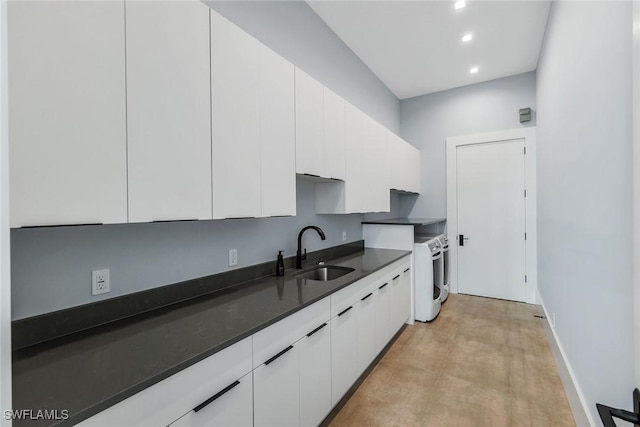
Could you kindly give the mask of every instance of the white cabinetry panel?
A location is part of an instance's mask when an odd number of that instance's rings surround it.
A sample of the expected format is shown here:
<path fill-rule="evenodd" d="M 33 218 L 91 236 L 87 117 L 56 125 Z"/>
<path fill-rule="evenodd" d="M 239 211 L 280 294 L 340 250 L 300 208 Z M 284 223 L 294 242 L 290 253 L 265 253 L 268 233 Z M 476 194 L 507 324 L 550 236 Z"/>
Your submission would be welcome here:
<path fill-rule="evenodd" d="M 332 405 L 336 405 L 359 376 L 358 368 L 357 349 L 356 345 L 358 328 L 356 315 L 357 307 L 351 306 L 337 316 L 331 319 L 331 345 L 332 389 Z"/>
<path fill-rule="evenodd" d="M 300 370 L 300 426 L 318 426 L 331 409 L 331 348 L 330 329 L 328 321 L 319 325 L 302 338 L 299 342 Z"/>
<path fill-rule="evenodd" d="M 294 66 L 271 50 L 261 45 L 261 64 L 259 69 L 261 74 L 260 118 L 261 144 L 261 216 L 296 215 L 295 124 L 294 97 Z"/>
<path fill-rule="evenodd" d="M 347 213 L 388 212 L 390 208 L 390 200 L 389 187 L 387 180 L 387 130 L 368 116 L 349 103 L 345 103 L 345 182 L 320 183 L 316 185 L 316 213 Z"/>
<path fill-rule="evenodd" d="M 124 1 L 84 2 L 16 1 L 8 3 L 8 64 L 11 81 L 9 86 L 10 172 L 10 223 L 12 227 L 88 223 L 122 223 L 127 221 L 125 81 Z"/>
<path fill-rule="evenodd" d="M 317 81 L 300 69 L 296 68 L 295 73 L 296 135 L 296 172 L 300 174 L 308 174 L 322 176 L 324 171 L 323 128 L 323 86 Z"/>
<path fill-rule="evenodd" d="M 345 164 L 345 139 L 346 135 L 345 122 L 345 102 L 346 101 L 324 86 L 324 101 L 323 105 L 324 133 L 324 170 L 322 176 L 329 178 L 344 180 L 346 175 Z"/>
<path fill-rule="evenodd" d="M 287 347 L 273 357 L 279 356 L 274 360 L 270 359 L 265 363 L 254 369 L 254 426 L 258 427 L 263 426 L 281 427 L 298 426 L 300 422 L 300 396 L 299 392 L 300 382 L 300 376 L 299 353 L 297 345 Z"/>
<path fill-rule="evenodd" d="M 127 102 L 129 222 L 140 222 L 158 220 L 211 219 L 211 154 L 209 10 L 203 3 L 191 1 L 175 2 L 126 1 Z"/>
<path fill-rule="evenodd" d="M 387 158 L 388 182 L 390 188 L 396 190 L 406 192 L 419 193 L 420 189 L 420 151 L 401 138 L 389 131 L 388 134 L 388 154 Z"/>
<path fill-rule="evenodd" d="M 408 263 L 402 269 L 396 270 L 390 284 L 391 287 L 390 292 L 391 307 L 390 311 L 392 332 L 394 333 L 409 319 L 411 310 L 410 301 L 410 271 Z"/>
<path fill-rule="evenodd" d="M 211 75 L 213 186 L 213 218 L 255 217 L 281 215 L 295 215 L 294 73 L 292 65 L 245 32 L 211 10 Z"/>
<path fill-rule="evenodd" d="M 393 335 L 392 330 L 390 323 L 390 291 L 389 282 L 385 281 L 384 283 L 380 284 L 374 294 L 376 298 L 375 303 L 375 331 L 376 351 L 379 352 L 384 348 Z"/>
<path fill-rule="evenodd" d="M 358 304 L 357 323 L 358 325 L 357 340 L 358 374 L 362 373 L 373 360 L 377 354 L 376 348 L 375 321 L 375 303 L 374 292 L 373 290 L 364 296 Z"/>
<path fill-rule="evenodd" d="M 259 99 L 261 78 L 259 70 L 260 46 L 252 37 L 215 12 L 211 12 L 211 75 L 213 195 L 213 218 L 256 217 L 261 216 L 261 193 L 260 106 Z"/>

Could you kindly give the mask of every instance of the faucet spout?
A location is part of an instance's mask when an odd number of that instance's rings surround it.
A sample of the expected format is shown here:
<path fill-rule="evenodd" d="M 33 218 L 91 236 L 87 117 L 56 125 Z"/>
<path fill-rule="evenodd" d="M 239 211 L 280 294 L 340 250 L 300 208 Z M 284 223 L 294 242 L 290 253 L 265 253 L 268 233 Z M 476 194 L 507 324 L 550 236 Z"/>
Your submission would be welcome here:
<path fill-rule="evenodd" d="M 321 228 L 316 226 L 306 226 L 299 232 L 297 245 L 296 262 L 296 268 L 301 270 L 302 266 L 302 262 L 307 256 L 305 247 L 304 254 L 302 252 L 302 237 L 305 231 L 309 229 L 315 230 L 319 235 L 322 240 L 326 240 L 326 236 Z"/>

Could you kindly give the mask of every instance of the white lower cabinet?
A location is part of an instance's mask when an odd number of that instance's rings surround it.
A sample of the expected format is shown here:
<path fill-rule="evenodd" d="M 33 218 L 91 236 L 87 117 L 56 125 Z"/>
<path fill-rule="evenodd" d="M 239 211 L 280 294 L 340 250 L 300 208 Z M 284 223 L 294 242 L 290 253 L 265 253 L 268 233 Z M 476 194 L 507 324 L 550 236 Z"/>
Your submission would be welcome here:
<path fill-rule="evenodd" d="M 361 373 L 365 370 L 379 352 L 376 348 L 375 321 L 375 305 L 374 290 L 372 290 L 363 296 L 358 304 L 357 319 L 357 348 L 358 372 Z"/>
<path fill-rule="evenodd" d="M 358 327 L 356 313 L 358 308 L 351 305 L 342 311 L 336 316 L 331 319 L 331 367 L 332 389 L 332 406 L 336 405 L 358 377 L 358 366 L 357 349 L 356 344 Z"/>
<path fill-rule="evenodd" d="M 389 282 L 385 281 L 376 288 L 375 295 L 375 331 L 376 351 L 379 352 L 384 348 L 395 332 L 391 326 L 390 321 L 390 291 Z"/>
<path fill-rule="evenodd" d="M 391 321 L 390 323 L 394 333 L 409 319 L 410 315 L 410 270 L 408 264 L 401 269 L 397 270 L 391 280 L 390 311 Z"/>
<path fill-rule="evenodd" d="M 300 396 L 299 391 L 300 375 L 299 352 L 298 346 L 292 344 L 283 349 L 254 370 L 254 426 L 258 427 L 263 426 L 283 427 L 288 426 L 298 426 L 300 422 Z"/>
<path fill-rule="evenodd" d="M 319 425 L 332 408 L 331 393 L 331 330 L 327 321 L 312 330 L 298 342 L 300 362 L 300 426 L 307 427 Z"/>
<path fill-rule="evenodd" d="M 207 427 L 212 426 L 238 427 L 251 426 L 253 423 L 253 414 L 252 409 L 253 399 L 252 374 L 251 372 L 230 384 L 197 406 L 191 411 L 171 424 L 170 427 Z"/>

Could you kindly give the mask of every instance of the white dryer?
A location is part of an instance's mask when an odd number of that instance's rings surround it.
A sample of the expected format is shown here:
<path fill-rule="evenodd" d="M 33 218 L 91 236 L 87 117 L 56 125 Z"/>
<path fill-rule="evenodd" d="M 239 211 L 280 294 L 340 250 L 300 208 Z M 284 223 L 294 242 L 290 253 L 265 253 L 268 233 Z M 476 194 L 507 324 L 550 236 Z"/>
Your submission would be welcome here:
<path fill-rule="evenodd" d="M 426 237 L 416 236 L 414 246 L 414 257 L 415 261 L 414 272 L 415 319 L 424 322 L 434 320 L 440 311 L 441 305 L 440 295 L 443 284 L 442 264 L 442 252 L 438 239 L 433 237 Z"/>

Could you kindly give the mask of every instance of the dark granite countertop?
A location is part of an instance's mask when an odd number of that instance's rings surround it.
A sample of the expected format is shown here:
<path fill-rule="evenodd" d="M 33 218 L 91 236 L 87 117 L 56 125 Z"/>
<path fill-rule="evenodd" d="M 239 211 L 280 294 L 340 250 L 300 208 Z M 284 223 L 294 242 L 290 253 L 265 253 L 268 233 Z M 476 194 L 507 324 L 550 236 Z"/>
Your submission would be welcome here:
<path fill-rule="evenodd" d="M 68 336 L 14 351 L 13 356 L 13 407 L 21 409 L 69 410 L 69 420 L 60 421 L 58 425 L 73 425 L 215 353 L 407 255 L 408 251 L 365 248 L 362 252 L 326 262 L 330 264 L 350 267 L 356 270 L 331 282 L 320 282 L 296 278 L 289 275 L 282 277 L 267 277 L 146 313 Z M 26 421 L 14 421 L 14 425 L 24 425 Z M 298 272 L 287 270 L 287 274 Z M 45 420 L 42 425 L 51 424 Z"/>
<path fill-rule="evenodd" d="M 446 221 L 446 218 L 393 218 L 395 219 L 378 220 L 362 221 L 362 224 L 369 224 L 392 225 L 404 225 L 419 226 L 423 226 L 440 223 Z"/>

